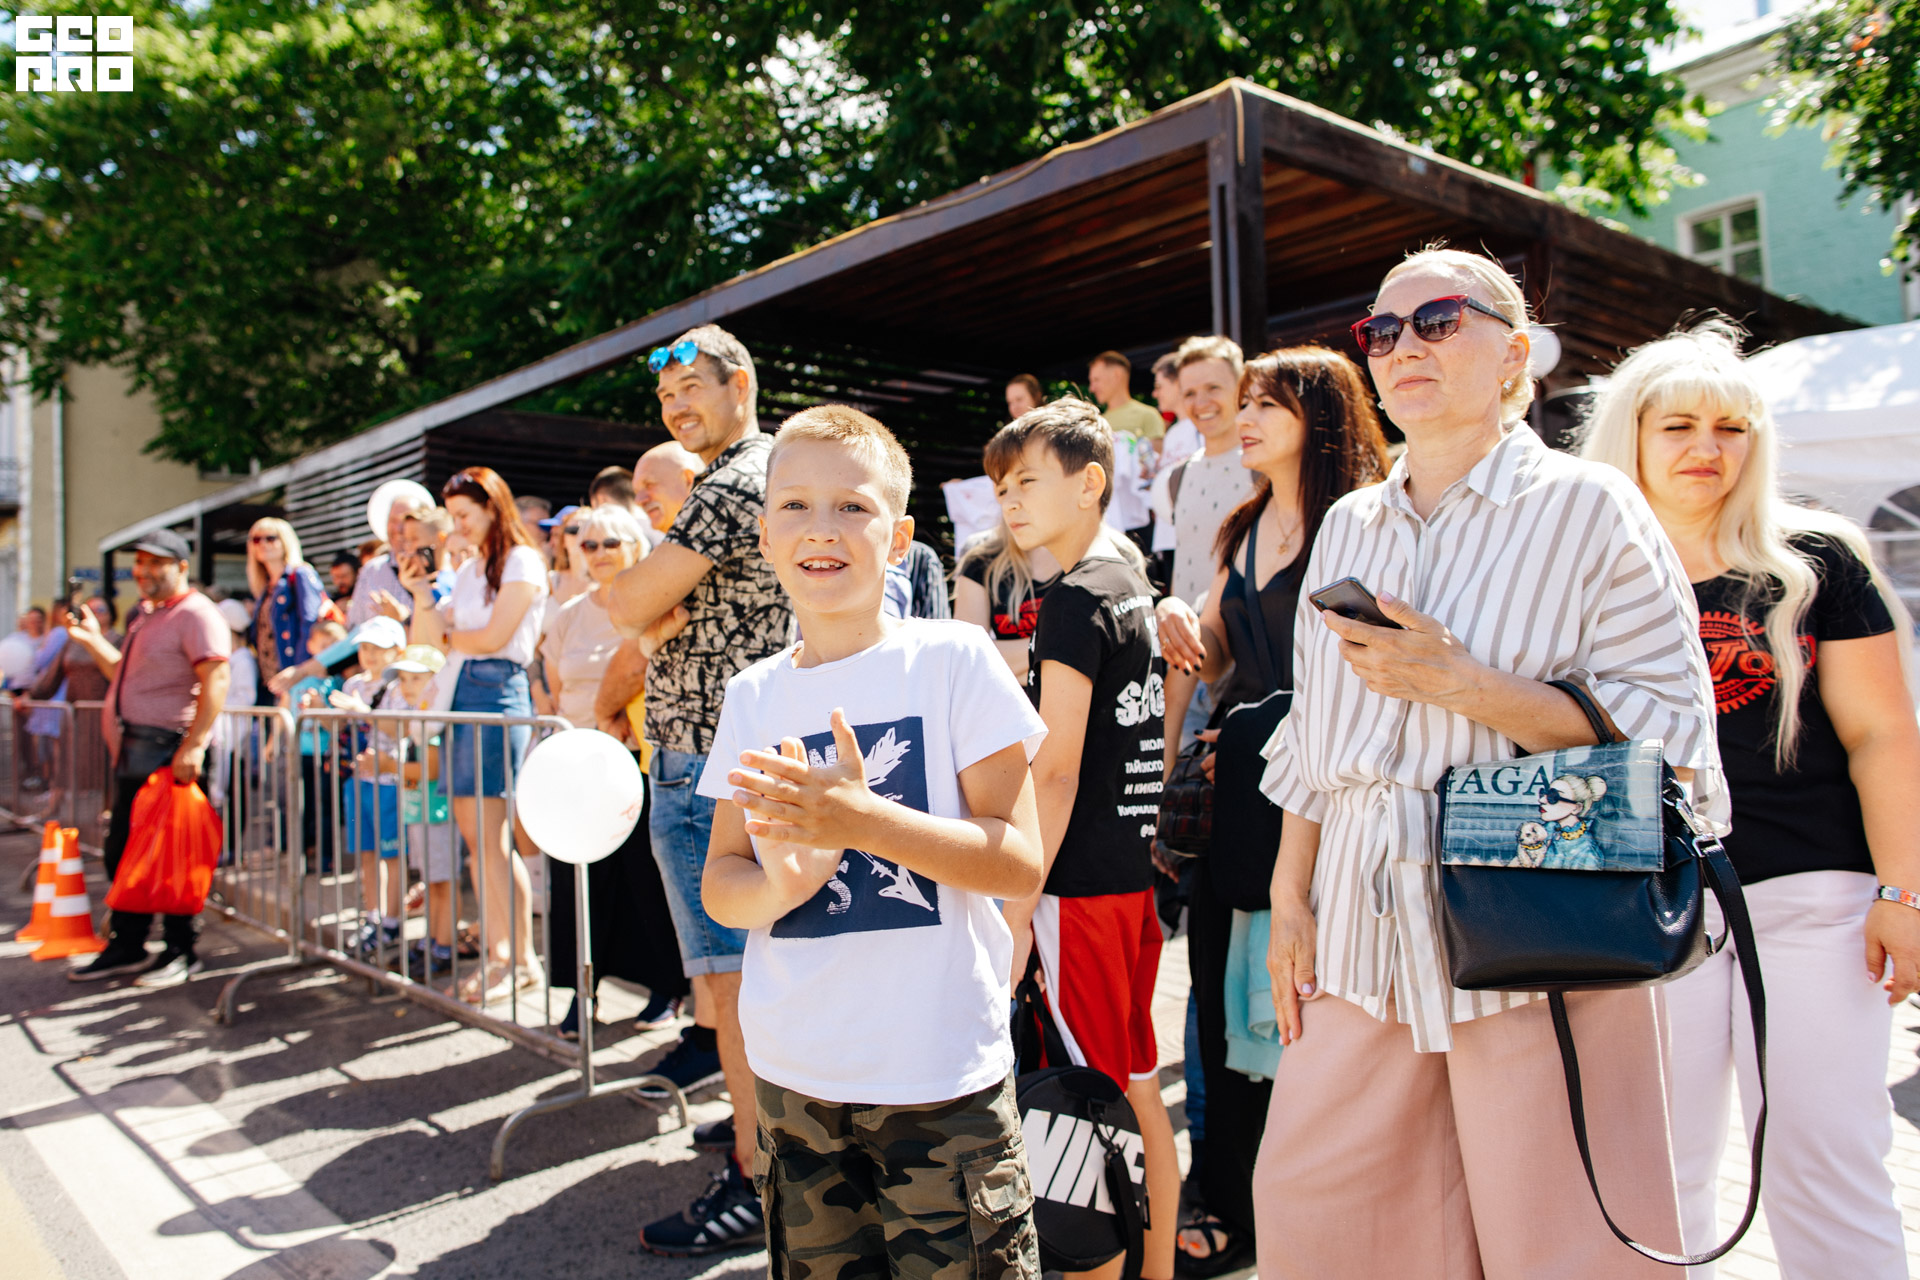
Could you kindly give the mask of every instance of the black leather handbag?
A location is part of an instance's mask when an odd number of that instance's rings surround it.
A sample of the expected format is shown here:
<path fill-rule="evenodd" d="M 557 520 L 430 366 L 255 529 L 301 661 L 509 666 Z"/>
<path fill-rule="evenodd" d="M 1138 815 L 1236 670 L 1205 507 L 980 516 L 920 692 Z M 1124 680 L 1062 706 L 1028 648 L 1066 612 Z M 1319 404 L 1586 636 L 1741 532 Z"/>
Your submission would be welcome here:
<path fill-rule="evenodd" d="M 1719 840 L 1695 815 L 1658 742 L 1627 742 L 1585 688 L 1571 682 L 1551 681 L 1583 709 L 1600 744 L 1451 768 L 1440 781 L 1440 903 L 1451 981 L 1461 989 L 1547 992 L 1567 1086 L 1575 1137 L 1596 1202 L 1614 1235 L 1644 1256 L 1672 1265 L 1696 1265 L 1720 1258 L 1737 1244 L 1752 1222 L 1758 1202 L 1766 1117 L 1765 998 L 1749 915 L 1736 875 Z M 1608 1215 L 1592 1168 L 1578 1063 L 1563 993 L 1649 986 L 1683 976 L 1724 945 L 1731 936 L 1750 1006 L 1761 1098 L 1754 1140 L 1747 1212 L 1730 1238 L 1711 1251 L 1690 1255 L 1669 1254 L 1632 1240 Z M 1709 887 L 1721 905 L 1729 933 L 1716 941 L 1704 934 L 1704 893 Z"/>
<path fill-rule="evenodd" d="M 1205 856 L 1211 846 L 1215 785 L 1206 776 L 1202 766 L 1203 758 L 1213 750 L 1212 744 L 1196 740 L 1181 751 L 1161 793 L 1155 833 L 1155 844 L 1164 861 L 1169 863 Z"/>

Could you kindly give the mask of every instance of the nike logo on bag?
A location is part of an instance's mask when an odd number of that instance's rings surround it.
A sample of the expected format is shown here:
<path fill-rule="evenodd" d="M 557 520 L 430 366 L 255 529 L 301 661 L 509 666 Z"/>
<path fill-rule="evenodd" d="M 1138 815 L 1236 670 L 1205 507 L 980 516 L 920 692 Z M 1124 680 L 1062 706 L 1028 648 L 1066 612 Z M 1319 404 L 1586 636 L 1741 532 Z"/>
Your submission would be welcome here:
<path fill-rule="evenodd" d="M 1021 1119 L 1033 1192 L 1039 1198 L 1111 1214 L 1115 1212 L 1105 1183 L 1106 1150 L 1096 1138 L 1092 1123 L 1084 1119 L 1032 1109 Z M 1144 1148 L 1140 1135 L 1117 1129 L 1114 1134 L 1134 1183 L 1145 1185 Z"/>

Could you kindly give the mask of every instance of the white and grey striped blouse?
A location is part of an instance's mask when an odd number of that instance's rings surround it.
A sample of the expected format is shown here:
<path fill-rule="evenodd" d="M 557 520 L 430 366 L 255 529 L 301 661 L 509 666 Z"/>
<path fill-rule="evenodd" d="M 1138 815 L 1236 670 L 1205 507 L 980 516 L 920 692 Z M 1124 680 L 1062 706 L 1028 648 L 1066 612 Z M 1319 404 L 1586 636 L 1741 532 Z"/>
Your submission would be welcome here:
<path fill-rule="evenodd" d="M 1664 739 L 1670 764 L 1695 770 L 1693 792 L 1700 812 L 1724 829 L 1728 809 L 1717 745 L 1712 691 L 1687 575 L 1643 496 L 1625 474 L 1549 450 L 1531 430 L 1519 426 L 1445 494 L 1423 522 L 1409 503 L 1404 457 L 1383 483 L 1350 493 L 1331 508 L 1312 549 L 1304 581 L 1314 588 L 1350 575 L 1439 619 L 1481 662 L 1537 681 L 1571 677 L 1585 683 L 1631 739 Z M 1318 926 L 1317 977 L 1324 993 L 1351 1001 L 1384 1021 L 1391 1005 L 1411 1028 L 1417 1052 L 1451 1048 L 1451 1025 L 1539 999 L 1534 993 L 1467 992 L 1450 986 L 1438 926 L 1434 788 L 1446 767 L 1517 754 L 1516 745 L 1487 727 L 1436 706 L 1374 695 L 1338 654 L 1338 640 L 1303 594 L 1295 629 L 1294 700 L 1290 714 L 1268 745 L 1263 791 L 1284 809 L 1323 824 L 1311 899 Z"/>

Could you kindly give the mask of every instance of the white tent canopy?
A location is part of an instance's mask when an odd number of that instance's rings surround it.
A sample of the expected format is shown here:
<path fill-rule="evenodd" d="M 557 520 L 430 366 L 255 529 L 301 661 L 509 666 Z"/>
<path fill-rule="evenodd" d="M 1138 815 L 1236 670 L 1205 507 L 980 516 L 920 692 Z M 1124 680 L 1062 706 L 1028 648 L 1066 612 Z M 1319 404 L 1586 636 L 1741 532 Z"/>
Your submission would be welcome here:
<path fill-rule="evenodd" d="M 1783 447 L 1781 461 L 1783 487 L 1873 528 L 1920 531 L 1920 493 L 1906 493 L 1920 487 L 1920 321 L 1803 338 L 1761 352 L 1749 361 L 1779 425 Z"/>

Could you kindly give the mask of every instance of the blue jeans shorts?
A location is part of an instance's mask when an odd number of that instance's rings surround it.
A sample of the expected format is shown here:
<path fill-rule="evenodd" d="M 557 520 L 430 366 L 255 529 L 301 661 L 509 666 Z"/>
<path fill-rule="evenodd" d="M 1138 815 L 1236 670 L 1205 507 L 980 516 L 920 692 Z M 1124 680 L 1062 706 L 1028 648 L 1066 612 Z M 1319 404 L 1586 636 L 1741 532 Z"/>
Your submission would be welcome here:
<path fill-rule="evenodd" d="M 400 851 L 399 820 L 400 803 L 398 787 L 394 784 L 353 778 L 346 799 L 346 827 L 351 845 L 349 853 L 376 853 L 383 858 L 396 858 Z"/>
<path fill-rule="evenodd" d="M 702 904 L 701 883 L 716 805 L 714 800 L 696 793 L 695 786 L 705 765 L 705 756 L 657 748 L 652 756 L 650 830 L 652 851 L 660 870 L 677 936 L 684 974 L 690 977 L 706 974 L 738 972 L 742 965 L 746 933 L 717 924 L 709 917 Z"/>
<path fill-rule="evenodd" d="M 532 727 L 523 724 L 507 728 L 484 725 L 451 725 L 449 792 L 454 796 L 505 796 L 509 754 L 516 773 L 528 748 Z M 533 714 L 526 669 L 506 659 L 467 660 L 462 665 L 449 710 L 529 717 Z"/>

